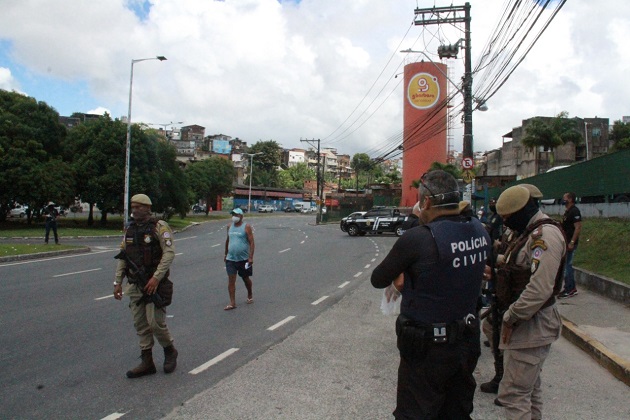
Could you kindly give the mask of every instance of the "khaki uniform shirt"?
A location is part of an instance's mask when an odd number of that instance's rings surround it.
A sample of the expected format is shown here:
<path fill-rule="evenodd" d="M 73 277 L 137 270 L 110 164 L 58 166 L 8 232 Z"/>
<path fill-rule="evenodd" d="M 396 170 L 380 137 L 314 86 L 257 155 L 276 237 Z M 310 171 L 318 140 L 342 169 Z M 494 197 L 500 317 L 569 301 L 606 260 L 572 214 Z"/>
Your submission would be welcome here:
<path fill-rule="evenodd" d="M 175 257 L 175 251 L 173 235 L 171 228 L 165 221 L 159 220 L 156 225 L 160 246 L 162 250 L 162 257 L 153 275 L 160 282 L 164 277 L 169 269 Z M 118 260 L 118 264 L 115 275 L 115 280 L 117 283 L 121 283 L 124 276 L 126 266 L 126 262 L 123 260 Z M 125 249 L 126 245 L 124 237 L 121 245 L 121 249 Z"/>
<path fill-rule="evenodd" d="M 564 236 L 560 229 L 552 225 L 542 225 L 531 233 L 526 243 L 516 255 L 506 256 L 504 258 L 516 258 L 516 265 L 522 268 L 529 267 L 531 271 L 530 281 L 515 303 L 510 305 L 503 318 L 504 322 L 515 326 L 510 341 L 507 345 L 501 342 L 500 349 L 513 349 L 539 347 L 553 342 L 559 338 L 561 330 L 561 319 L 555 304 L 540 310 L 544 303 L 552 296 L 555 280 L 562 258 L 566 252 L 566 245 Z M 547 216 L 539 210 L 528 223 L 531 224 Z"/>

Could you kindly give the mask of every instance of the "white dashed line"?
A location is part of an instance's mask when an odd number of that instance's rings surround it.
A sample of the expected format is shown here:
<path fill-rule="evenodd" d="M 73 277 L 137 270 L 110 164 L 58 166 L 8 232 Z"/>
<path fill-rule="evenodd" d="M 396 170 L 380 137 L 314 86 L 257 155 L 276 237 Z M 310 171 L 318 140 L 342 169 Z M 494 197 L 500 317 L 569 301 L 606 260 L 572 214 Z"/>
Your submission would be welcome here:
<path fill-rule="evenodd" d="M 112 294 L 109 295 L 93 299 L 96 301 L 102 300 L 110 298 L 112 298 L 115 296 Z"/>
<path fill-rule="evenodd" d="M 288 317 L 274 325 L 268 328 L 267 330 L 272 331 L 289 322 L 296 317 L 294 316 L 290 316 Z"/>
<path fill-rule="evenodd" d="M 289 248 L 279 251 L 279 253 L 283 253 L 288 251 L 292 248 Z"/>
<path fill-rule="evenodd" d="M 326 299 L 328 298 L 328 296 L 324 296 L 311 303 L 311 305 L 317 305 L 322 302 Z"/>
<path fill-rule="evenodd" d="M 371 264 L 367 264 L 364 268 L 366 269 L 370 268 Z"/>
<path fill-rule="evenodd" d="M 177 256 L 182 255 L 184 254 L 182 253 L 176 253 L 175 255 Z"/>
<path fill-rule="evenodd" d="M 80 271 L 68 273 L 55 275 L 52 277 L 54 278 L 72 275 L 85 273 L 89 272 L 98 271 L 102 269 L 103 268 L 95 268 L 97 269 L 93 269 Z"/>
<path fill-rule="evenodd" d="M 301 244 L 304 244 L 305 242 L 306 241 L 301 241 Z"/>
<path fill-rule="evenodd" d="M 343 288 L 349 284 L 351 283 L 348 281 L 347 281 L 338 286 L 338 288 L 341 288 L 339 289 Z"/>
<path fill-rule="evenodd" d="M 197 238 L 197 236 L 193 236 L 189 237 L 181 238 L 173 239 L 176 241 L 181 241 L 191 239 Z"/>
<path fill-rule="evenodd" d="M 102 420 L 115 420 L 120 418 L 124 416 L 127 413 L 121 413 L 115 412 L 101 419 Z"/>
<path fill-rule="evenodd" d="M 195 375 L 202 372 L 221 361 L 233 354 L 239 350 L 239 348 L 232 348 L 217 356 L 209 361 L 190 371 L 189 373 Z"/>
<path fill-rule="evenodd" d="M 363 274 L 362 272 L 359 272 L 355 274 L 354 277 L 356 278 Z"/>
<path fill-rule="evenodd" d="M 215 247 L 222 245 L 220 244 L 216 244 L 211 246 L 212 248 Z"/>
<path fill-rule="evenodd" d="M 377 261 L 376 260 L 376 258 L 374 258 L 370 261 L 373 262 Z"/>

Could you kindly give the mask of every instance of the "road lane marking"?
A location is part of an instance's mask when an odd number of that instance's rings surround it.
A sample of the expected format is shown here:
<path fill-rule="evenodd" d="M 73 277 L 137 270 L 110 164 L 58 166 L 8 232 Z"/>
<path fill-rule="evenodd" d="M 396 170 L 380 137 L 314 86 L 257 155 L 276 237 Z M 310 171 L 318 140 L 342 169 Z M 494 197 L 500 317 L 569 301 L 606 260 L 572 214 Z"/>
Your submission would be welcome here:
<path fill-rule="evenodd" d="M 176 253 L 175 256 L 179 256 L 184 254 L 183 253 Z"/>
<path fill-rule="evenodd" d="M 317 305 L 322 302 L 330 296 L 324 296 L 311 303 L 311 305 Z"/>
<path fill-rule="evenodd" d="M 283 253 L 288 251 L 292 248 L 289 248 L 279 251 L 279 253 Z"/>
<path fill-rule="evenodd" d="M 114 420 L 118 419 L 122 417 L 128 413 L 121 413 L 115 412 L 101 419 L 102 420 Z"/>
<path fill-rule="evenodd" d="M 376 258 L 374 258 L 370 261 L 373 262 L 377 261 L 376 260 Z"/>
<path fill-rule="evenodd" d="M 68 276 L 72 275 L 79 274 L 96 271 L 102 270 L 102 268 L 95 268 L 97 269 L 92 269 L 74 272 L 61 274 L 55 275 L 54 274 L 53 278 Z"/>
<path fill-rule="evenodd" d="M 56 257 L 43 257 L 42 259 L 38 259 L 22 261 L 8 263 L 0 264 L 0 267 L 3 267 L 19 265 L 30 264 L 43 262 L 47 262 L 51 260 L 55 260 L 69 258 L 75 258 L 79 257 L 90 256 L 102 253 L 119 251 L 121 249 L 119 248 L 114 249 L 99 251 L 88 252 L 76 254 L 68 255 L 64 255 Z"/>
<path fill-rule="evenodd" d="M 347 281 L 343 283 L 339 286 L 337 287 L 341 289 L 342 288 L 343 288 L 349 284 L 351 283 L 348 281 Z"/>
<path fill-rule="evenodd" d="M 367 264 L 364 268 L 366 269 L 370 268 L 371 264 Z"/>
<path fill-rule="evenodd" d="M 189 374 L 195 375 L 202 372 L 221 361 L 233 354 L 239 350 L 239 348 L 232 348 L 217 356 L 209 361 L 190 371 Z"/>
<path fill-rule="evenodd" d="M 355 274 L 354 277 L 357 278 L 364 273 L 360 272 L 359 272 Z"/>
<path fill-rule="evenodd" d="M 102 300 L 110 298 L 112 298 L 115 296 L 112 294 L 110 295 L 109 295 L 93 299 L 96 301 L 101 300 Z"/>
<path fill-rule="evenodd" d="M 380 255 L 377 253 L 374 255 L 377 257 Z"/>
<path fill-rule="evenodd" d="M 295 316 L 290 316 L 281 321 L 268 328 L 267 330 L 272 331 L 280 327 L 289 322 L 295 318 Z"/>
<path fill-rule="evenodd" d="M 302 242 L 301 240 L 301 244 L 304 244 L 305 243 L 304 239 Z"/>
<path fill-rule="evenodd" d="M 194 239 L 198 237 L 196 236 L 190 236 L 192 237 L 178 238 L 174 239 L 174 241 L 181 241 L 190 239 Z"/>
<path fill-rule="evenodd" d="M 220 244 L 216 244 L 211 246 L 212 248 L 215 247 L 222 245 Z"/>

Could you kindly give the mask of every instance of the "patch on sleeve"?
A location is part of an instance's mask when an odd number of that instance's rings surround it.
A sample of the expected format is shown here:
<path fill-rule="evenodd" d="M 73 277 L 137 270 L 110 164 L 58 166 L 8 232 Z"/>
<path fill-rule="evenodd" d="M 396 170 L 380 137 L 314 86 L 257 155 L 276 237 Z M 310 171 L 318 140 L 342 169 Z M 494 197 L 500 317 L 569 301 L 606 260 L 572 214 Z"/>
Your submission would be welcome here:
<path fill-rule="evenodd" d="M 162 234 L 162 236 L 164 239 L 168 239 L 172 237 L 171 236 L 170 232 L 166 231 L 165 230 Z"/>
<path fill-rule="evenodd" d="M 542 236 L 542 227 L 540 226 L 533 230 L 530 236 L 531 238 L 535 240 L 541 238 Z"/>
<path fill-rule="evenodd" d="M 538 247 L 533 250 L 532 257 L 534 259 L 539 260 L 542 255 L 544 251 L 545 250 L 541 247 Z"/>
<path fill-rule="evenodd" d="M 533 241 L 530 246 L 530 249 L 534 250 L 536 248 L 542 248 L 542 250 L 547 250 L 547 245 L 546 245 L 544 240 L 540 239 L 537 239 Z"/>
<path fill-rule="evenodd" d="M 539 260 L 534 258 L 533 260 L 532 258 L 531 269 L 531 273 L 534 274 L 537 270 L 539 266 L 540 262 Z"/>
<path fill-rule="evenodd" d="M 165 242 L 165 245 L 169 247 L 172 246 L 172 241 L 169 239 L 168 238 Z"/>

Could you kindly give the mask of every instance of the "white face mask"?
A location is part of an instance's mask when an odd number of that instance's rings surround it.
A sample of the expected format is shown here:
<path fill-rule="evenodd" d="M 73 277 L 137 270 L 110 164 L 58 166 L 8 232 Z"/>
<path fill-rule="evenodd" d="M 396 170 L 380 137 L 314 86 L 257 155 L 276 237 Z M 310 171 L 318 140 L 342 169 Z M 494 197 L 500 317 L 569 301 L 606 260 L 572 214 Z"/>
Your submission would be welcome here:
<path fill-rule="evenodd" d="M 236 223 L 240 222 L 241 218 L 238 216 L 232 216 L 232 220 L 235 224 Z"/>

